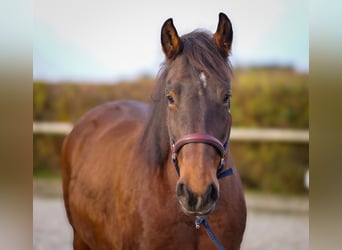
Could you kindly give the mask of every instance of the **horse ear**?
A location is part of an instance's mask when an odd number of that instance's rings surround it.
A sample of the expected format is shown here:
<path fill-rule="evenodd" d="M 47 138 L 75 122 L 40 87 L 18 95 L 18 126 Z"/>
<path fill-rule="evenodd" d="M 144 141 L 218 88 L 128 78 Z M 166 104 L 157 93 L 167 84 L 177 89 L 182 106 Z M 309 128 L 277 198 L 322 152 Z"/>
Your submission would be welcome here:
<path fill-rule="evenodd" d="M 232 43 L 233 35 L 232 25 L 228 17 L 223 13 L 219 13 L 219 21 L 216 32 L 215 33 L 213 37 L 215 42 L 221 53 L 224 57 L 228 57 L 228 56 L 230 52 Z"/>
<path fill-rule="evenodd" d="M 173 24 L 173 22 L 172 18 L 169 18 L 169 19 L 165 21 L 162 27 L 161 32 L 161 39 L 162 47 L 167 59 L 172 59 L 181 52 L 182 48 L 182 42 Z"/>

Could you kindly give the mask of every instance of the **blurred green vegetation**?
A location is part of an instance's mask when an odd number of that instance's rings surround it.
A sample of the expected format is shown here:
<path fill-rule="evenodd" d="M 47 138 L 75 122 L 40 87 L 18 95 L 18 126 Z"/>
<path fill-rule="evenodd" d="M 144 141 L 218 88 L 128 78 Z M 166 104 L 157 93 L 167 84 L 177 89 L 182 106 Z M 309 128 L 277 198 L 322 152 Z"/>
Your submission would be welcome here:
<path fill-rule="evenodd" d="M 304 186 L 304 176 L 305 172 L 309 166 L 308 160 L 309 154 L 309 148 L 308 144 L 292 144 L 276 142 L 237 142 L 231 141 L 230 148 L 235 162 L 245 188 L 278 193 L 303 193 L 307 192 Z"/>
<path fill-rule="evenodd" d="M 233 94 L 231 101 L 231 112 L 233 116 L 233 127 L 261 127 L 292 128 L 309 129 L 309 121 L 308 74 L 299 73 L 289 68 L 270 67 L 266 68 L 235 68 L 232 84 Z M 309 166 L 309 144 L 300 144 L 275 142 L 242 142 L 232 141 L 231 146 L 232 153 L 245 187 L 252 189 L 271 192 L 288 193 L 306 193 L 307 191 L 304 186 L 304 174 Z M 131 99 L 146 102 L 150 101 L 155 82 L 155 78 L 143 77 L 134 81 L 109 84 L 99 84 L 67 82 L 53 84 L 38 81 L 33 83 L 34 105 L 33 121 L 62 121 L 75 122 L 86 112 L 93 107 L 108 101 L 115 100 Z M 64 136 L 52 135 L 34 135 L 34 177 L 60 176 L 60 151 Z"/>
<path fill-rule="evenodd" d="M 132 100 L 136 100 L 144 102 L 149 102 L 155 82 L 153 78 L 144 77 L 131 82 L 121 82 L 110 84 L 104 84 L 64 82 L 54 84 L 38 81 L 33 84 L 34 109 L 33 120 L 36 121 L 61 121 L 76 122 L 81 116 L 92 108 L 105 102 L 113 100 L 122 100 L 127 99 Z"/>
<path fill-rule="evenodd" d="M 231 102 L 234 126 L 251 127 L 266 127 L 289 128 L 309 128 L 309 110 L 308 87 L 308 75 L 298 73 L 289 68 L 274 68 L 264 68 L 238 69 L 234 71 L 234 77 L 232 85 L 233 91 L 233 95 Z"/>

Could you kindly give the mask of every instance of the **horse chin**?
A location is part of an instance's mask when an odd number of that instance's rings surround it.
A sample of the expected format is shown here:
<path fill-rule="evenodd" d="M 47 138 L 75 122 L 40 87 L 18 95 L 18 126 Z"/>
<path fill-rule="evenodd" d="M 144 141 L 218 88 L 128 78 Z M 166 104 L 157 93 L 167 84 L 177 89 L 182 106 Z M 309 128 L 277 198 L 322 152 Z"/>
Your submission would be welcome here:
<path fill-rule="evenodd" d="M 213 204 L 213 205 L 202 210 L 190 210 L 184 207 L 182 203 L 180 201 L 180 205 L 182 209 L 183 213 L 189 216 L 205 216 L 210 214 L 215 208 L 215 204 Z"/>

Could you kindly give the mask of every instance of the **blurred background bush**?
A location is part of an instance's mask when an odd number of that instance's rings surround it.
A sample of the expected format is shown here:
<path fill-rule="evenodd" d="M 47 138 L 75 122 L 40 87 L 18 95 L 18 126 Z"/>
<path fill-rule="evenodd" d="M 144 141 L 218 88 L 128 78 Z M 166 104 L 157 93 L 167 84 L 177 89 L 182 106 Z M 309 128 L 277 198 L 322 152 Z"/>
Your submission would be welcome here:
<path fill-rule="evenodd" d="M 231 109 L 234 127 L 309 129 L 309 113 L 308 74 L 298 72 L 289 67 L 271 67 L 260 67 L 238 68 L 234 69 L 233 90 L 233 96 L 231 100 Z M 309 166 L 309 143 L 271 142 L 246 142 L 232 140 L 231 147 L 233 156 L 246 189 L 261 191 L 283 193 L 307 193 L 304 183 L 304 175 Z M 33 83 L 34 97 L 34 108 L 33 121 L 43 121 L 76 122 L 83 114 L 93 107 L 108 101 L 128 99 L 149 102 L 155 81 L 152 77 L 144 76 L 131 82 L 118 82 L 111 84 L 66 82 L 55 84 L 37 81 Z M 35 178 L 60 178 L 60 151 L 64 136 L 60 135 L 34 134 L 34 165 L 33 174 Z"/>

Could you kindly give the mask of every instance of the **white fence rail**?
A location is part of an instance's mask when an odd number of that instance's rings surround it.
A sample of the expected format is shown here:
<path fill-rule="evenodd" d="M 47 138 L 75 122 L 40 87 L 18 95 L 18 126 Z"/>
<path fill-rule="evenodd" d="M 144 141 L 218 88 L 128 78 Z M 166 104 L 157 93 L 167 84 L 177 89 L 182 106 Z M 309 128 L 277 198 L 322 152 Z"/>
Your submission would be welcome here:
<path fill-rule="evenodd" d="M 73 124 L 72 123 L 62 122 L 33 122 L 33 133 L 36 134 L 60 134 L 65 135 L 69 133 L 72 129 L 73 128 Z"/>
<path fill-rule="evenodd" d="M 239 128 L 233 127 L 231 131 L 231 140 L 236 141 L 262 141 L 281 142 L 304 143 L 309 143 L 309 130 L 287 129 L 265 128 Z M 33 122 L 33 134 L 55 134 L 66 135 L 71 131 L 73 127 L 73 123 L 55 122 Z"/>
<path fill-rule="evenodd" d="M 231 131 L 231 139 L 241 141 L 275 141 L 288 142 L 305 143 L 309 143 L 309 130 L 287 129 L 265 128 L 235 128 L 233 127 Z"/>

